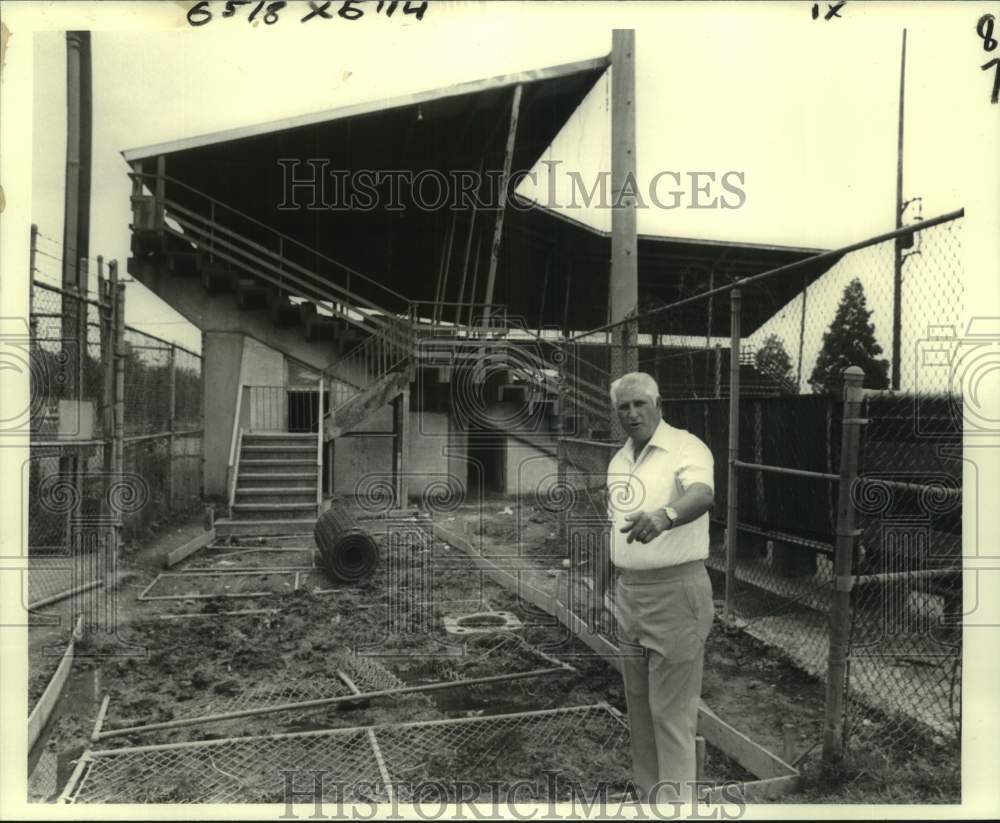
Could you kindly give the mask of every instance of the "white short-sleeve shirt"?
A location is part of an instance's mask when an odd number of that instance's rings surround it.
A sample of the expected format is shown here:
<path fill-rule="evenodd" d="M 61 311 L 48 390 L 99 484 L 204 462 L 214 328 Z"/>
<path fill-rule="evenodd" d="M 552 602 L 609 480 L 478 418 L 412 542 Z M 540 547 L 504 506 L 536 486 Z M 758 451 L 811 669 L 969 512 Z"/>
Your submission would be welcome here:
<path fill-rule="evenodd" d="M 612 522 L 611 559 L 617 567 L 632 569 L 659 568 L 707 558 L 709 550 L 709 516 L 707 512 L 693 521 L 663 532 L 649 543 L 627 542 L 628 534 L 619 530 L 627 524 L 626 515 L 663 507 L 672 503 L 693 483 L 702 483 L 714 490 L 714 461 L 711 451 L 699 438 L 685 430 L 675 428 L 661 420 L 649 441 L 636 460 L 631 439 L 612 457 L 607 476 L 609 516 Z"/>

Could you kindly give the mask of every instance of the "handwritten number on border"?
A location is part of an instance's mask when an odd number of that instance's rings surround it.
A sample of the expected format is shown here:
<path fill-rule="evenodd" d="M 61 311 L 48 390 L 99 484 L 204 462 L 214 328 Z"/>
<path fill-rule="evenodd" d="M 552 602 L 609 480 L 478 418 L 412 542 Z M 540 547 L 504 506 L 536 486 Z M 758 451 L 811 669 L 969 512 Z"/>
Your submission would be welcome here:
<path fill-rule="evenodd" d="M 285 0 L 226 0 L 220 16 L 224 18 L 233 18 L 241 7 L 254 4 L 246 19 L 252 25 L 263 12 L 262 20 L 267 25 L 272 25 L 278 21 L 280 11 L 289 4 Z M 299 20 L 303 23 L 316 18 L 329 19 L 339 18 L 354 21 L 366 16 L 362 6 L 362 0 L 337 0 L 339 4 L 336 14 L 332 13 L 333 0 L 308 0 L 309 12 Z M 378 0 L 374 13 L 391 18 L 401 4 L 403 15 L 413 15 L 418 21 L 423 19 L 429 6 L 428 0 Z M 201 0 L 190 7 L 186 15 L 189 25 L 199 27 L 209 23 L 214 17 L 209 0 Z M 843 4 L 845 0 L 834 7 L 831 3 L 832 14 Z"/>
<path fill-rule="evenodd" d="M 983 50 L 988 53 L 993 52 L 997 47 L 999 41 L 993 36 L 995 28 L 995 17 L 991 14 L 984 14 L 979 19 L 976 26 L 976 33 L 983 42 Z M 981 70 L 988 71 L 994 69 L 993 85 L 990 100 L 992 104 L 1000 103 L 1000 58 L 995 57 L 981 66 Z"/>

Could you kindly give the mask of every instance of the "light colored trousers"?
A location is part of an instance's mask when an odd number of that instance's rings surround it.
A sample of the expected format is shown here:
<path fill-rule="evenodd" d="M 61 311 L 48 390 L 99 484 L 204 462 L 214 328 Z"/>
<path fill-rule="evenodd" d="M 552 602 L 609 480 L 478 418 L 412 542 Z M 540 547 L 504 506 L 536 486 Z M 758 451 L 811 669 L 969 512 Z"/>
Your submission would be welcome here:
<path fill-rule="evenodd" d="M 702 560 L 676 566 L 645 570 L 620 570 L 616 588 L 616 607 L 630 729 L 634 783 L 642 799 L 666 801 L 677 798 L 690 803 L 696 772 L 695 739 L 703 670 L 704 646 L 714 618 L 711 582 Z"/>

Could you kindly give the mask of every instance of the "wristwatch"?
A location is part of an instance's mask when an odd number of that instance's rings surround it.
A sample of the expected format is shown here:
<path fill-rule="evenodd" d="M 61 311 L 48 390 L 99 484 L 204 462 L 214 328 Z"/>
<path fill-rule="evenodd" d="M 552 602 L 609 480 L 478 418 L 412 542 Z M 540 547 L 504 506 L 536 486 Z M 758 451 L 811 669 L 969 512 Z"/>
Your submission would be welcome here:
<path fill-rule="evenodd" d="M 668 518 L 668 523 L 666 530 L 672 529 L 679 518 L 679 515 L 673 507 L 667 505 L 662 508 L 662 510 Z"/>

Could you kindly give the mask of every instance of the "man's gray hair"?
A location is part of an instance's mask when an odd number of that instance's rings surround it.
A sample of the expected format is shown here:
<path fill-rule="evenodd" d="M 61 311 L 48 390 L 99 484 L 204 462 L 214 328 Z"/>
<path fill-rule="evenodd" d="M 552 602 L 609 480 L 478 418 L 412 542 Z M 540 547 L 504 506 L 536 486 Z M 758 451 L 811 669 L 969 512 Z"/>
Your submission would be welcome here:
<path fill-rule="evenodd" d="M 618 390 L 624 387 L 630 386 L 647 395 L 654 401 L 660 398 L 658 387 L 654 378 L 647 373 L 639 372 L 634 372 L 626 374 L 611 383 L 610 390 L 610 394 L 612 405 L 616 404 Z"/>

